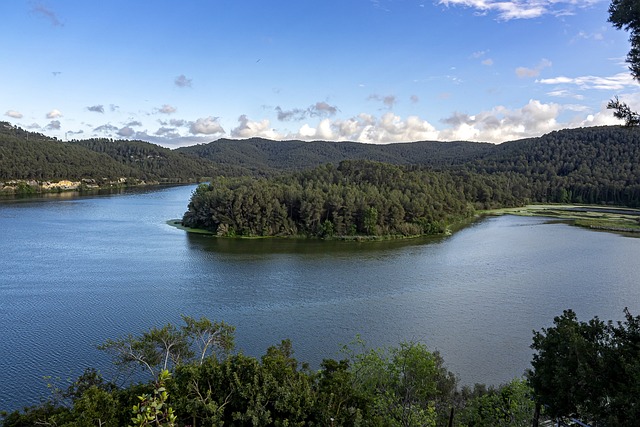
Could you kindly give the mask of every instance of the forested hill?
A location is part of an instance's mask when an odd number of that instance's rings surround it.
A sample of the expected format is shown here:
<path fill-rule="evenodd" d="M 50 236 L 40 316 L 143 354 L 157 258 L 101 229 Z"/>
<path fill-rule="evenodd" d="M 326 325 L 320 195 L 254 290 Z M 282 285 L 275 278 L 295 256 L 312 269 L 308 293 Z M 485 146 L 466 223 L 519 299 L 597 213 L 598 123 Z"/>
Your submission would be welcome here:
<path fill-rule="evenodd" d="M 80 146 L 62 142 L 52 138 L 36 133 L 28 132 L 4 122 L 0 122 L 0 179 L 5 180 L 19 179 L 32 180 L 50 180 L 94 178 L 140 177 L 140 173 L 131 167 L 120 163 L 105 154 L 97 153 Z"/>
<path fill-rule="evenodd" d="M 345 160 L 367 160 L 402 165 L 448 166 L 460 165 L 488 154 L 495 148 L 494 144 L 470 142 L 442 142 L 428 141 L 382 145 L 351 142 L 339 142 L 317 141 L 308 142 L 295 140 L 283 141 L 275 141 L 259 138 L 241 140 L 220 139 L 207 144 L 179 148 L 176 151 L 211 160 L 219 164 L 242 167 L 261 175 L 281 171 L 290 171 L 307 169 L 330 163 L 337 164 Z"/>
<path fill-rule="evenodd" d="M 5 122 L 0 122 L 0 179 L 5 180 L 19 179 L 28 180 L 59 180 L 66 179 L 77 180 L 85 178 L 102 179 L 134 178 L 138 180 L 166 182 L 187 182 L 218 175 L 222 173 L 241 174 L 232 167 L 222 168 L 205 159 L 196 158 L 148 142 L 101 139 L 94 139 L 66 142 L 37 133 L 29 132 Z"/>
<path fill-rule="evenodd" d="M 213 177 L 221 174 L 232 175 L 247 175 L 248 171 L 233 165 L 226 166 L 218 165 L 206 159 L 193 156 L 144 141 L 115 140 L 100 138 L 102 139 L 73 140 L 71 144 L 85 148 L 98 153 L 104 153 L 116 161 L 135 170 L 145 178 L 159 180 L 174 180 L 188 181 L 204 177 Z"/>
<path fill-rule="evenodd" d="M 546 201 L 568 203 L 608 203 L 635 207 L 640 206 L 640 129 L 620 127 L 593 127 L 558 131 L 540 137 L 509 142 L 494 146 L 490 153 L 465 165 L 468 170 L 482 174 L 515 174 L 526 177 L 528 181 L 528 197 L 535 201 Z"/>
<path fill-rule="evenodd" d="M 349 142 L 335 142 L 273 141 L 257 138 L 242 140 L 221 139 L 210 143 L 172 150 L 148 142 L 102 139 L 65 142 L 36 133 L 25 131 L 6 122 L 0 122 L 0 180 L 22 179 L 49 180 L 92 178 L 132 178 L 143 180 L 181 182 L 197 180 L 203 177 L 251 175 L 265 176 L 314 168 L 327 163 L 337 164 L 346 160 L 368 160 L 400 165 L 425 167 L 434 170 L 465 171 L 477 174 L 517 175 L 526 178 L 526 186 L 516 197 L 533 201 L 555 201 L 585 203 L 613 203 L 634 206 L 640 206 L 640 130 L 620 127 L 596 127 L 556 131 L 540 137 L 508 142 L 499 145 L 469 142 L 420 142 L 380 145 Z"/>

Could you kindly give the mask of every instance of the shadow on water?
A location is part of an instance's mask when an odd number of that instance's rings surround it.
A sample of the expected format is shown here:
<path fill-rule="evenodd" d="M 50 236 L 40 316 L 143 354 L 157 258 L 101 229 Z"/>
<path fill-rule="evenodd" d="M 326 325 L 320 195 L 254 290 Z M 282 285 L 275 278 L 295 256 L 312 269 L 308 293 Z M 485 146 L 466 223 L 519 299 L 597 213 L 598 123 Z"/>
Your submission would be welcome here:
<path fill-rule="evenodd" d="M 354 241 L 293 238 L 259 238 L 253 239 L 231 238 L 223 238 L 193 233 L 187 233 L 189 243 L 191 247 L 207 251 L 228 254 L 256 255 L 261 254 L 302 254 L 306 255 L 321 254 L 336 254 L 334 255 L 361 253 L 376 253 L 420 246 L 427 244 L 439 243 L 445 240 L 447 236 L 435 236 L 401 239 L 374 241 Z"/>

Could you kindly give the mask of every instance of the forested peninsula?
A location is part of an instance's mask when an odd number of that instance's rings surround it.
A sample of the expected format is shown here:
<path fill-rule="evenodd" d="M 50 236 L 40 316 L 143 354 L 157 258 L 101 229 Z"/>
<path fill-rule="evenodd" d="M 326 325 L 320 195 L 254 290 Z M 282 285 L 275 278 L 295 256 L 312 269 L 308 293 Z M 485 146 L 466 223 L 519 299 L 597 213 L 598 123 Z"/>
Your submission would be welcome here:
<path fill-rule="evenodd" d="M 396 164 L 360 159 L 329 163 L 312 169 L 258 178 L 218 178 L 196 190 L 182 221 L 183 226 L 208 230 L 220 236 L 306 236 L 328 238 L 396 237 L 447 233 L 450 226 L 473 216 L 481 210 L 520 206 L 532 203 L 557 203 L 598 204 L 636 207 L 640 206 L 640 167 L 635 160 L 640 154 L 639 130 L 619 127 L 601 127 L 558 131 L 541 137 L 510 142 L 495 146 L 470 143 L 422 143 L 408 144 L 405 148 L 414 153 L 414 164 L 408 164 L 409 155 L 394 157 Z M 414 151 L 417 147 L 436 150 L 430 160 Z M 378 146 L 372 150 L 372 157 L 379 155 L 382 149 Z M 465 153 L 456 161 L 451 152 Z M 298 151 L 300 143 L 287 142 Z M 244 150 L 248 142 L 240 142 L 239 146 Z M 212 151 L 201 147 L 203 153 Z M 218 144 L 227 145 L 227 140 Z"/>

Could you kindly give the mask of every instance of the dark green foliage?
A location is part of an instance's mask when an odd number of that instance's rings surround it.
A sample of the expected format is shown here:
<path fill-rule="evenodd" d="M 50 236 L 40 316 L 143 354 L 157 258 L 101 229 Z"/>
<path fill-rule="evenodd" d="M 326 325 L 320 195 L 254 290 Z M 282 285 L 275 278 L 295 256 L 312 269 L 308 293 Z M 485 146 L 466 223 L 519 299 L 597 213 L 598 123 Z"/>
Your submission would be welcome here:
<path fill-rule="evenodd" d="M 624 30 L 630 32 L 630 42 L 631 46 L 627 57 L 627 61 L 632 75 L 635 80 L 640 80 L 640 4 L 635 0 L 612 0 L 609 9 L 609 20 L 615 28 Z"/>
<path fill-rule="evenodd" d="M 636 426 L 640 415 L 640 317 L 633 317 L 626 309 L 624 322 L 602 322 L 597 317 L 587 322 L 579 322 L 574 312 L 568 310 L 554 319 L 553 326 L 534 333 L 532 348 L 536 351 L 527 381 L 517 379 L 497 388 L 478 385 L 458 391 L 455 378 L 444 366 L 442 358 L 419 343 L 405 342 L 396 347 L 370 350 L 360 341 L 345 348 L 346 360 L 324 360 L 316 373 L 294 359 L 292 344 L 287 340 L 271 348 L 259 359 L 238 353 L 220 357 L 210 350 L 233 342 L 232 330 L 221 331 L 220 325 L 205 318 L 197 319 L 185 317 L 185 327 L 163 327 L 167 337 L 184 333 L 195 357 L 176 358 L 175 364 L 169 364 L 172 374 L 165 371 L 149 383 L 119 388 L 103 379 L 97 371 L 89 369 L 65 390 L 57 390 L 52 399 L 40 405 L 3 415 L 2 425 L 6 427 L 42 425 L 73 426 L 120 426 L 132 423 L 132 409 L 137 424 L 149 421 L 152 425 L 205 426 L 247 426 L 264 425 L 287 426 L 447 426 L 452 409 L 456 427 L 531 426 L 536 401 L 542 404 L 546 413 L 554 418 L 576 417 L 597 426 Z M 152 329 L 136 339 L 154 341 L 159 329 Z"/>
<path fill-rule="evenodd" d="M 105 178 L 132 177 L 137 178 L 141 175 L 131 167 L 120 164 L 105 154 L 98 153 L 36 133 L 28 132 L 4 122 L 0 122 L 0 180 L 23 179 L 50 180 L 92 178 L 99 179 Z"/>
<path fill-rule="evenodd" d="M 632 127 L 640 125 L 640 114 L 634 111 L 625 103 L 619 101 L 618 96 L 609 101 L 606 108 L 614 110 L 614 117 L 625 121 L 625 127 Z"/>
<path fill-rule="evenodd" d="M 233 335 L 235 328 L 223 322 L 212 322 L 208 319 L 204 318 L 197 320 L 188 316 L 183 316 L 184 325 L 179 328 L 172 324 L 168 324 L 161 328 L 152 328 L 138 337 L 130 334 L 126 337 L 115 340 L 109 339 L 97 348 L 112 353 L 114 364 L 124 369 L 132 369 L 141 368 L 151 374 L 154 379 L 158 379 L 160 373 L 182 364 L 193 361 L 203 362 L 206 357 L 210 356 L 227 355 L 234 348 L 234 339 Z"/>
<path fill-rule="evenodd" d="M 533 358 L 529 381 L 538 399 L 552 417 L 566 417 L 573 416 L 588 421 L 597 422 L 599 426 L 636 426 L 640 415 L 640 317 L 634 317 L 625 309 L 625 321 L 615 324 L 610 321 L 606 323 L 596 317 L 588 322 L 579 322 L 575 313 L 569 309 L 554 319 L 554 326 L 534 333 L 532 348 L 536 351 Z"/>
<path fill-rule="evenodd" d="M 123 165 L 130 167 L 137 172 L 142 179 L 150 179 L 162 181 L 181 182 L 191 182 L 202 177 L 209 177 L 220 174 L 222 170 L 209 161 L 195 157 L 150 143 L 141 141 L 131 141 L 104 139 L 90 139 L 86 140 L 73 140 L 71 144 L 89 149 L 93 152 L 102 153 L 107 155 L 114 160 Z"/>
<path fill-rule="evenodd" d="M 314 168 L 327 163 L 337 164 L 345 160 L 367 160 L 402 165 L 448 166 L 462 164 L 470 160 L 480 157 L 492 149 L 493 144 L 466 142 L 419 142 L 383 145 L 343 142 L 315 141 L 311 142 L 297 141 L 274 141 L 258 138 L 244 140 L 219 139 L 208 144 L 178 148 L 176 151 L 211 160 L 217 164 L 240 167 L 253 172 L 258 175 L 272 174 L 278 171 L 293 171 Z"/>
<path fill-rule="evenodd" d="M 321 237 L 359 235 L 394 235 L 411 236 L 444 232 L 449 224 L 472 215 L 474 211 L 473 199 L 467 193 L 477 193 L 487 189 L 492 193 L 479 201 L 479 206 L 512 205 L 524 202 L 501 190 L 491 190 L 488 177 L 429 172 L 379 163 L 344 161 L 337 167 L 327 165 L 308 171 L 267 179 L 235 179 L 219 178 L 206 185 L 199 186 L 194 193 L 182 221 L 185 226 L 207 229 L 221 236 L 280 236 L 303 235 Z"/>
<path fill-rule="evenodd" d="M 630 32 L 630 49 L 626 59 L 633 78 L 640 81 L 640 5 L 637 0 L 612 0 L 609 9 L 609 20 L 615 28 L 624 30 Z M 629 127 L 640 125 L 640 115 L 632 110 L 626 103 L 621 103 L 617 97 L 608 102 L 607 108 L 615 110 L 614 116 L 625 121 L 625 125 Z"/>
<path fill-rule="evenodd" d="M 531 427 L 534 414 L 535 404 L 532 398 L 533 391 L 524 379 L 514 379 L 509 383 L 496 388 L 491 387 L 488 390 L 484 387 L 477 385 L 473 391 L 467 390 L 468 395 L 463 400 L 464 406 L 458 413 L 456 419 L 459 426 L 470 427 Z"/>
<path fill-rule="evenodd" d="M 263 425 L 286 426 L 346 426 L 435 425 L 436 420 L 446 419 L 452 406 L 456 405 L 455 378 L 446 369 L 439 355 L 428 351 L 424 344 L 404 343 L 396 348 L 350 352 L 348 361 L 325 360 L 317 372 L 313 372 L 294 358 L 291 341 L 285 340 L 278 345 L 270 347 L 260 359 L 238 353 L 222 358 L 209 351 L 205 357 L 183 358 L 169 366 L 173 373 L 163 370 L 151 382 L 119 388 L 106 381 L 94 370 L 88 370 L 66 390 L 56 392 L 55 398 L 40 405 L 3 415 L 3 427 L 43 425 L 72 426 L 169 425 L 188 426 L 252 426 Z M 206 319 L 185 318 L 186 327 L 168 326 L 162 329 L 174 336 L 179 331 L 203 330 L 214 324 Z M 135 340 L 156 342 L 157 329 L 152 329 Z"/>
<path fill-rule="evenodd" d="M 488 174 L 492 175 L 501 174 L 509 179 L 525 178 L 525 185 L 514 185 L 515 195 L 528 198 L 535 202 L 549 202 L 591 204 L 613 204 L 635 207 L 640 206 L 640 166 L 637 161 L 640 156 L 640 129 L 619 127 L 597 127 L 552 132 L 542 137 L 510 142 L 496 146 L 492 153 L 468 165 L 470 170 L 483 175 Z"/>
<path fill-rule="evenodd" d="M 36 133 L 25 131 L 6 122 L 0 122 L 0 180 L 6 181 L 15 179 L 36 180 L 42 181 L 68 179 L 72 180 L 93 179 L 100 183 L 102 179 L 132 178 L 140 180 L 166 182 L 194 182 L 203 177 L 208 177 L 224 172 L 233 173 L 232 168 L 222 169 L 204 159 L 199 159 L 152 144 L 139 141 L 116 141 L 109 139 L 95 139 L 65 142 Z"/>

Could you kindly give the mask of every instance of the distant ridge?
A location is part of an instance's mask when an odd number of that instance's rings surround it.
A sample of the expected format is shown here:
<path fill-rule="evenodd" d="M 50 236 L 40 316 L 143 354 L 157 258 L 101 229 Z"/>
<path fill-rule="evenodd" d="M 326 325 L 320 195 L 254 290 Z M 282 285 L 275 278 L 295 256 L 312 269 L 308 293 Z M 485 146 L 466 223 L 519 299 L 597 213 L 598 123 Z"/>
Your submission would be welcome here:
<path fill-rule="evenodd" d="M 496 146 L 488 143 L 466 142 L 445 142 L 427 141 L 406 143 L 380 144 L 370 144 L 354 142 L 304 141 L 294 140 L 276 141 L 259 138 L 252 138 L 243 140 L 221 139 L 205 144 L 179 148 L 176 151 L 207 159 L 218 163 L 239 166 L 257 172 L 271 172 L 279 170 L 291 171 L 311 168 L 328 163 L 336 164 L 345 160 L 369 160 L 401 165 L 445 166 L 460 165 L 488 154 Z"/>
<path fill-rule="evenodd" d="M 640 205 L 640 129 L 615 126 L 568 129 L 555 131 L 537 138 L 529 138 L 498 144 L 459 141 L 453 142 L 427 141 L 381 145 L 352 142 L 304 141 L 275 141 L 259 138 L 241 140 L 221 139 L 208 143 L 171 150 L 149 142 L 105 139 L 93 139 L 65 142 L 37 133 L 27 131 L 6 122 L 0 122 L 0 182 L 16 179 L 53 180 L 93 178 L 130 178 L 159 182 L 193 182 L 216 176 L 271 176 L 279 173 L 310 169 L 328 163 L 336 165 L 345 160 L 365 160 L 433 170 L 451 170 L 487 174 L 513 174 L 526 177 L 528 184 L 521 194 L 535 194 L 534 200 L 557 200 L 581 203 L 614 203 L 632 206 Z"/>

